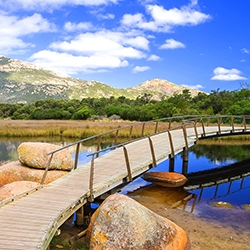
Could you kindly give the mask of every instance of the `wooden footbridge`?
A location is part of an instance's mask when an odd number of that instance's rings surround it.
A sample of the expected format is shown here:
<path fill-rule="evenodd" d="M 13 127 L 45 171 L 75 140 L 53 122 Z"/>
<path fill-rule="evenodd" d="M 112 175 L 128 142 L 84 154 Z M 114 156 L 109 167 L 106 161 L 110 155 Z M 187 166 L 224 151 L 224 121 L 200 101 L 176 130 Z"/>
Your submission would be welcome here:
<path fill-rule="evenodd" d="M 250 127 L 247 126 L 250 117 L 204 116 L 191 116 L 187 117 L 173 117 L 154 121 L 138 123 L 94 136 L 68 145 L 58 150 L 50 152 L 48 164 L 43 177 L 39 186 L 36 188 L 19 195 L 0 202 L 0 249 L 21 250 L 49 249 L 50 243 L 56 232 L 64 222 L 76 212 L 78 223 L 82 223 L 85 215 L 84 210 L 85 205 L 125 185 L 151 168 L 168 158 L 172 158 L 178 153 L 187 149 L 202 139 L 218 136 L 236 135 L 250 133 Z M 74 169 L 68 174 L 47 185 L 44 185 L 48 168 L 53 157 L 59 150 L 65 150 L 75 148 L 75 158 Z M 90 140 L 96 142 L 97 150 L 89 154 L 90 161 L 80 166 L 78 163 L 79 154 L 81 146 Z M 106 138 L 111 138 L 114 140 L 111 146 L 101 150 L 102 141 Z M 128 140 L 124 141 L 125 136 Z"/>

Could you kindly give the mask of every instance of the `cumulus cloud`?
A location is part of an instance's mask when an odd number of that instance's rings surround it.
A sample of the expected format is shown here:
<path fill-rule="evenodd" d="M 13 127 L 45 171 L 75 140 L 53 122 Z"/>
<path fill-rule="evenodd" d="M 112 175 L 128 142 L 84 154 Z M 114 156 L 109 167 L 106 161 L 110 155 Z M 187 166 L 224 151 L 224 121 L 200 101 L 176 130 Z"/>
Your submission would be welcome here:
<path fill-rule="evenodd" d="M 162 45 L 161 44 L 160 49 L 174 49 L 181 48 L 185 48 L 185 45 L 182 43 L 173 39 L 168 39 L 164 42 L 166 43 Z"/>
<path fill-rule="evenodd" d="M 169 9 L 170 10 L 165 9 L 161 6 L 155 5 L 148 5 L 147 8 L 148 13 L 150 13 L 153 18 L 158 25 L 163 25 L 165 24 L 173 26 L 179 25 L 183 26 L 190 25 L 197 25 L 206 21 L 211 18 L 210 17 L 210 16 L 206 14 L 200 12 L 194 9 L 185 6 L 179 9 L 175 8 Z"/>
<path fill-rule="evenodd" d="M 140 13 L 134 14 L 125 14 L 120 22 L 125 26 L 132 27 L 136 27 L 142 29 L 160 32 L 170 32 L 176 26 L 194 26 L 207 21 L 211 19 L 211 16 L 198 11 L 194 8 L 198 1 L 191 1 L 191 4 L 187 6 L 184 6 L 179 9 L 178 8 L 166 9 L 162 6 L 156 5 L 146 5 L 146 12 L 150 15 L 152 20 L 147 21 L 144 15 Z"/>
<path fill-rule="evenodd" d="M 149 61 L 157 61 L 161 59 L 159 56 L 152 54 L 154 55 L 150 55 L 147 59 Z"/>
<path fill-rule="evenodd" d="M 79 56 L 75 56 L 71 54 L 63 52 L 63 53 L 53 51 L 49 50 L 44 50 L 36 53 L 31 56 L 30 59 L 34 63 L 48 69 L 53 70 L 61 71 L 71 75 L 73 74 L 84 73 L 102 72 L 114 68 L 124 67 L 128 66 L 128 62 L 126 60 L 122 60 L 117 57 L 110 55 L 101 55 Z"/>
<path fill-rule="evenodd" d="M 183 84 L 182 86 L 187 88 L 196 90 L 204 88 L 203 87 L 203 86 L 199 84 L 195 85 L 187 85 Z"/>
<path fill-rule="evenodd" d="M 0 24 L 1 22 L 0 31 L 0 53 L 8 54 L 12 53 L 13 50 L 17 50 L 17 53 L 19 53 L 18 50 L 23 49 L 34 46 L 34 44 L 24 41 L 24 38 L 31 35 L 39 33 L 48 32 L 54 32 L 56 29 L 54 25 L 50 23 L 39 14 L 35 13 L 34 15 L 23 17 L 25 18 L 20 18 L 16 16 L 8 16 L 0 13 Z"/>
<path fill-rule="evenodd" d="M 96 6 L 112 4 L 116 4 L 119 0 L 80 0 L 82 1 L 76 0 L 0 0 L 1 7 L 5 9 L 12 10 L 22 9 L 29 10 L 33 10 L 40 9 L 38 10 L 52 11 L 50 10 L 61 8 L 59 7 L 67 5 L 72 6 L 76 5 L 89 6 Z"/>
<path fill-rule="evenodd" d="M 38 52 L 31 56 L 30 60 L 35 63 L 46 68 L 55 69 L 58 64 L 58 70 L 63 71 L 69 74 L 76 74 L 82 72 L 88 73 L 89 72 L 96 72 L 107 69 L 124 67 L 128 66 L 128 59 L 139 59 L 146 58 L 147 56 L 144 51 L 148 49 L 148 40 L 141 36 L 137 36 L 132 33 L 113 32 L 104 30 L 92 33 L 88 32 L 79 35 L 73 39 L 68 41 L 60 41 L 50 44 L 49 49 Z"/>
<path fill-rule="evenodd" d="M 246 80 L 248 79 L 242 76 L 242 72 L 237 69 L 231 68 L 233 69 L 226 69 L 222 67 L 218 67 L 213 70 L 214 76 L 210 79 L 213 80 L 231 81 L 238 80 Z"/>
<path fill-rule="evenodd" d="M 137 66 L 133 68 L 132 73 L 135 73 L 133 74 L 146 71 L 150 69 L 150 67 L 146 66 Z"/>
<path fill-rule="evenodd" d="M 142 37 L 134 37 L 129 34 L 118 32 L 104 31 L 100 31 L 95 33 L 86 33 L 78 35 L 78 36 L 70 41 L 61 41 L 55 42 L 50 45 L 50 49 L 61 51 L 65 52 L 76 53 L 80 55 L 90 55 L 94 54 L 109 55 L 125 58 L 135 58 L 140 59 L 146 57 L 146 54 L 139 49 L 146 49 L 148 41 Z"/>

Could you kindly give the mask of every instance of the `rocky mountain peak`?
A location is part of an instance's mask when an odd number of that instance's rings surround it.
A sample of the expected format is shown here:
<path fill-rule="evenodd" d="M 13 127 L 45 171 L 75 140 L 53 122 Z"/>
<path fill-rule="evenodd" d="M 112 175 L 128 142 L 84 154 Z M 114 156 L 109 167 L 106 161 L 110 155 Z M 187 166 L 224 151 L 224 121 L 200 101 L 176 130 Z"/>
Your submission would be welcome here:
<path fill-rule="evenodd" d="M 163 79 L 155 78 L 151 80 L 148 80 L 137 86 L 130 88 L 116 89 L 104 83 L 92 80 L 93 81 L 88 81 L 70 77 L 66 74 L 59 72 L 50 71 L 31 63 L 0 56 L 0 96 L 1 102 L 16 103 L 28 103 L 46 99 L 71 99 L 96 98 L 104 97 L 108 98 L 112 96 L 116 97 L 123 96 L 127 98 L 134 99 L 145 94 L 150 94 L 154 100 L 161 100 L 163 96 L 170 96 L 176 93 L 181 93 L 186 88 Z M 192 96 L 193 95 L 197 95 L 199 91 L 189 89 Z"/>

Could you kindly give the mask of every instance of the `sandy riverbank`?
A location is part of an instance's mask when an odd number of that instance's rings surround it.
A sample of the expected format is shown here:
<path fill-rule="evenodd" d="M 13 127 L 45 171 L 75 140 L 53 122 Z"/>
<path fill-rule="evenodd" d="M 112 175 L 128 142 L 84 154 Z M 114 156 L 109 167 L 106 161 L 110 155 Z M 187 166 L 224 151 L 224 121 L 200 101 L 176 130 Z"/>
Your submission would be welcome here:
<path fill-rule="evenodd" d="M 136 200 L 158 214 L 167 218 L 171 220 L 184 229 L 190 238 L 192 250 L 233 250 L 238 249 L 245 250 L 249 250 L 250 242 L 250 231 L 242 231 L 242 229 L 236 230 L 229 226 L 225 227 L 219 223 L 213 222 L 198 218 L 189 212 L 178 209 L 168 209 L 164 208 L 161 204 L 147 200 L 145 200 L 138 198 Z"/>

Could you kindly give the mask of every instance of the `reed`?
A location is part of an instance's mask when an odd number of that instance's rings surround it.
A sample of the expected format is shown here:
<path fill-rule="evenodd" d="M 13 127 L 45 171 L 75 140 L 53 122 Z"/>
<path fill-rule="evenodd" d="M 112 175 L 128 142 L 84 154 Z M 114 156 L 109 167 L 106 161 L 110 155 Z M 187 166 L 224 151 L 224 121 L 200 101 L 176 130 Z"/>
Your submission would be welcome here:
<path fill-rule="evenodd" d="M 0 120 L 0 137 L 54 137 L 58 136 L 66 138 L 73 138 L 80 139 L 85 138 L 102 133 L 105 133 L 104 138 L 115 138 L 116 134 L 116 131 L 109 133 L 105 132 L 119 129 L 118 133 L 120 138 L 127 138 L 131 136 L 131 138 L 136 138 L 141 136 L 143 131 L 143 134 L 146 135 L 153 134 L 156 126 L 155 122 L 146 123 L 143 128 L 143 123 L 134 122 L 126 121 L 70 121 L 48 120 L 37 121 L 31 120 L 30 121 L 24 120 Z M 168 127 L 168 123 L 159 123 L 158 131 L 166 130 Z M 133 125 L 132 133 L 131 135 L 130 126 Z"/>

